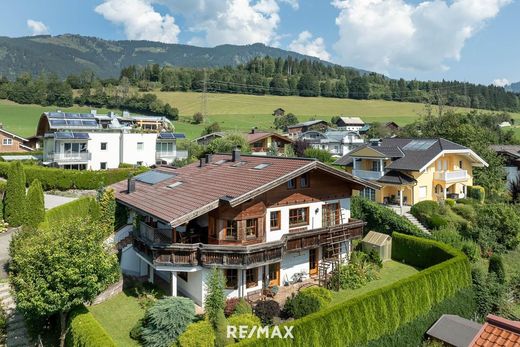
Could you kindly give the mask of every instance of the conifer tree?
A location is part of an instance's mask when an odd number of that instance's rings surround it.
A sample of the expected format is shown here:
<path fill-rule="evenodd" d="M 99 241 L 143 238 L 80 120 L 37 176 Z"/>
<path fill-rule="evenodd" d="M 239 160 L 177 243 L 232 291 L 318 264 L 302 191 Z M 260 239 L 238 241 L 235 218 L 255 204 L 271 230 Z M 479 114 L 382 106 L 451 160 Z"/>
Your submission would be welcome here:
<path fill-rule="evenodd" d="M 26 216 L 24 224 L 28 226 L 33 228 L 37 228 L 39 224 L 43 222 L 45 218 L 44 195 L 41 183 L 38 179 L 32 180 L 32 182 L 27 192 L 26 203 Z"/>
<path fill-rule="evenodd" d="M 6 190 L 5 195 L 5 202 L 4 217 L 10 226 L 17 227 L 24 223 L 26 208 L 26 193 L 25 189 L 26 177 L 22 164 L 16 160 L 10 165 L 8 173 Z"/>

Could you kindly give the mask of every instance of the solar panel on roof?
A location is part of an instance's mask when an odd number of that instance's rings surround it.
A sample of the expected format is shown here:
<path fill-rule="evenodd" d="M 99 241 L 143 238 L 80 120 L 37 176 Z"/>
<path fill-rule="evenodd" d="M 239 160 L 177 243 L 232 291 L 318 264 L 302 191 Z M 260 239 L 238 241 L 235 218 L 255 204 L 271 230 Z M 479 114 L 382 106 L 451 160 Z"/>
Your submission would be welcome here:
<path fill-rule="evenodd" d="M 433 140 L 429 139 L 430 140 L 413 140 L 403 147 L 404 150 L 412 150 L 419 151 L 426 150 L 432 146 L 436 141 L 437 140 Z"/>
<path fill-rule="evenodd" d="M 51 126 L 51 127 L 66 126 L 67 124 L 65 120 L 66 119 L 51 119 L 49 122 Z"/>
<path fill-rule="evenodd" d="M 261 164 L 260 164 L 254 167 L 253 169 L 260 170 L 264 169 L 272 164 L 268 163 L 263 163 Z"/>
<path fill-rule="evenodd" d="M 89 120 L 82 120 L 82 125 L 86 126 L 90 126 L 97 127 L 98 124 L 96 120 L 92 120 L 88 119 Z"/>
<path fill-rule="evenodd" d="M 151 185 L 156 184 L 168 179 L 175 177 L 175 175 L 155 170 L 152 170 L 135 176 L 136 180 L 144 183 L 151 184 Z"/>
<path fill-rule="evenodd" d="M 185 134 L 179 133 L 175 133 L 173 134 L 175 138 L 179 139 L 184 138 L 186 138 Z"/>
<path fill-rule="evenodd" d="M 56 132 L 55 134 L 55 138 L 58 139 L 83 139 L 87 140 L 90 138 L 89 137 L 88 133 L 83 133 L 65 132 Z"/>
<path fill-rule="evenodd" d="M 173 133 L 160 133 L 159 136 L 159 138 L 164 139 L 173 139 L 175 138 Z"/>

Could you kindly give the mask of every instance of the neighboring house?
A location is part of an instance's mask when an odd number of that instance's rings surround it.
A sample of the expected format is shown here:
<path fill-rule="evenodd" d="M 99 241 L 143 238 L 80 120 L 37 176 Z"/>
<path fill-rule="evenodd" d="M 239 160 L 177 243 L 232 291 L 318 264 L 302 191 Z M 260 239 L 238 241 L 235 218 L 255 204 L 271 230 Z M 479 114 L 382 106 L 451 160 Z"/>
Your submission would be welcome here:
<path fill-rule="evenodd" d="M 224 132 L 212 132 L 214 133 L 207 134 L 194 139 L 191 141 L 200 145 L 205 146 L 212 142 L 215 139 L 224 137 L 227 134 Z"/>
<path fill-rule="evenodd" d="M 520 346 L 520 321 L 514 321 L 490 314 L 486 317 L 486 321 L 482 324 L 454 315 L 449 315 L 445 314 L 428 330 L 426 334 L 435 340 L 439 341 L 445 346 L 463 347 L 512 346 Z"/>
<path fill-rule="evenodd" d="M 385 127 L 393 134 L 397 133 L 400 129 L 399 125 L 396 123 L 392 121 L 385 123 Z"/>
<path fill-rule="evenodd" d="M 359 132 L 365 125 L 365 122 L 359 117 L 350 117 L 340 116 L 337 121 L 336 125 L 339 130 L 355 131 Z"/>
<path fill-rule="evenodd" d="M 147 122 L 144 116 L 132 116 L 119 117 L 112 113 L 108 115 L 99 115 L 95 113 L 83 114 L 56 112 L 46 112 L 41 115 L 36 136 L 43 137 L 43 164 L 67 169 L 90 170 L 100 170 L 117 168 L 122 163 L 149 166 L 159 163 L 170 163 L 179 158 L 185 157 L 186 153 L 178 153 L 176 149 L 176 139 L 185 138 L 184 135 L 159 130 L 169 128 L 169 124 L 157 117 Z M 142 124 L 147 130 L 140 128 Z"/>
<path fill-rule="evenodd" d="M 292 144 L 292 141 L 286 137 L 276 133 L 257 131 L 259 130 L 252 129 L 251 132 L 245 135 L 247 142 L 250 144 L 252 153 L 258 155 L 267 155 L 268 151 L 272 148 L 276 148 L 278 154 L 280 155 L 285 153 L 285 146 Z"/>
<path fill-rule="evenodd" d="M 285 110 L 281 108 L 278 108 L 274 110 L 272 115 L 275 116 L 284 116 L 285 114 Z"/>
<path fill-rule="evenodd" d="M 503 158 L 504 162 L 504 166 L 505 172 L 507 176 L 507 180 L 509 184 L 518 181 L 520 170 L 520 145 L 491 145 L 490 147 L 495 153 Z"/>
<path fill-rule="evenodd" d="M 231 154 L 208 155 L 196 163 L 178 169 L 160 168 L 113 185 L 117 202 L 127 207 L 129 211 L 128 225 L 118 231 L 116 239 L 121 239 L 132 233 L 134 237 L 134 244 L 123 249 L 121 259 L 122 271 L 127 274 L 142 277 L 163 287 L 170 296 L 181 294 L 193 299 L 198 305 L 203 305 L 207 290 L 208 277 L 214 267 L 222 271 L 226 281 L 225 297 L 252 297 L 268 286 L 281 286 L 291 283 L 297 273 L 316 275 L 321 271 L 330 272 L 329 261 L 346 257 L 351 250 L 351 239 L 362 238 L 364 222 L 351 218 L 350 211 L 352 191 L 374 185 L 358 179 L 346 172 L 332 168 L 315 160 L 300 158 L 245 156 L 236 150 Z"/>
<path fill-rule="evenodd" d="M 0 153 L 19 153 L 30 152 L 34 150 L 28 145 L 29 140 L 15 134 L 4 129 L 2 124 L 0 124 Z"/>
<path fill-rule="evenodd" d="M 361 192 L 362 195 L 380 203 L 412 205 L 422 200 L 440 200 L 448 198 L 458 198 L 466 196 L 467 186 L 473 186 L 473 167 L 481 167 L 489 165 L 469 148 L 441 138 L 437 139 L 417 139 L 387 138 L 382 141 L 378 140 L 354 150 L 334 163 L 343 166 L 356 177 L 369 180 L 381 186 L 380 191 L 368 188 Z"/>
<path fill-rule="evenodd" d="M 321 120 L 313 120 L 293 125 L 287 126 L 288 137 L 294 140 L 294 139 L 298 138 L 301 134 L 311 130 L 325 131 L 328 127 L 328 122 Z"/>
<path fill-rule="evenodd" d="M 299 136 L 299 140 L 304 140 L 309 143 L 311 147 L 326 150 L 334 156 L 342 156 L 348 153 L 354 149 L 364 144 L 364 140 L 357 132 L 351 131 L 339 131 L 330 129 L 324 132 L 314 131 L 309 131 L 304 133 Z"/>
<path fill-rule="evenodd" d="M 498 125 L 498 126 L 502 128 L 505 127 L 511 127 L 511 123 L 506 121 L 502 122 Z"/>

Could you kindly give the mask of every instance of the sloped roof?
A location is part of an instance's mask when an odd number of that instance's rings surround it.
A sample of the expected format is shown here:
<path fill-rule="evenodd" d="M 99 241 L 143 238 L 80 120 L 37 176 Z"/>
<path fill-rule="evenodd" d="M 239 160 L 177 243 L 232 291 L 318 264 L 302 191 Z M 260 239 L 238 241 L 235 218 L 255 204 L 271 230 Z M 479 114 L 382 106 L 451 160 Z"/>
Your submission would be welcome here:
<path fill-rule="evenodd" d="M 391 171 L 386 172 L 382 177 L 377 180 L 378 182 L 382 183 L 398 185 L 409 185 L 417 183 L 417 181 L 412 177 L 399 171 L 393 170 L 389 170 Z"/>
<path fill-rule="evenodd" d="M 257 131 L 253 132 L 255 133 L 249 133 L 245 134 L 245 135 L 247 142 L 251 144 L 257 141 L 270 137 L 274 137 L 287 143 L 292 143 L 292 141 L 286 137 L 276 133 Z"/>
<path fill-rule="evenodd" d="M 366 123 L 359 117 L 349 117 L 341 116 L 340 118 L 344 124 L 349 125 L 357 125 L 362 126 Z"/>
<path fill-rule="evenodd" d="M 22 137 L 6 130 L 7 129 L 1 128 L 0 127 L 0 132 L 1 132 L 13 137 L 13 138 L 17 138 L 23 142 L 28 142 L 28 139 Z"/>
<path fill-rule="evenodd" d="M 505 153 L 515 158 L 520 158 L 520 145 L 491 145 L 489 148 L 497 153 Z"/>
<path fill-rule="evenodd" d="M 363 242 L 378 246 L 382 246 L 387 242 L 391 240 L 391 236 L 381 233 L 373 231 L 369 231 L 362 241 Z"/>
<path fill-rule="evenodd" d="M 377 185 L 354 177 L 350 174 L 343 171 L 337 170 L 315 160 L 302 158 L 290 158 L 241 155 L 241 162 L 232 162 L 229 154 L 212 155 L 211 163 L 201 166 L 197 162 L 178 169 L 162 168 L 160 170 L 175 176 L 150 185 L 140 181 L 135 182 L 135 191 L 128 194 L 126 180 L 112 185 L 116 193 L 116 199 L 121 203 L 153 216 L 173 226 L 177 226 L 212 210 L 218 207 L 220 202 L 223 198 L 232 206 L 236 206 L 285 182 L 302 174 L 315 169 L 323 171 L 347 181 L 360 188 L 368 186 L 378 189 Z M 268 164 L 261 169 L 256 168 L 262 164 Z"/>
<path fill-rule="evenodd" d="M 288 129 L 295 128 L 312 126 L 318 124 L 324 123 L 327 124 L 327 122 L 323 120 L 311 120 L 313 121 L 309 121 L 300 123 L 293 125 L 287 126 Z"/>
<path fill-rule="evenodd" d="M 493 315 L 488 315 L 486 319 L 486 323 L 482 326 L 471 342 L 468 346 L 473 347 L 501 346 L 508 347 L 510 346 L 515 347 L 520 346 L 520 321 L 514 321 Z"/>
<path fill-rule="evenodd" d="M 479 331 L 481 329 L 482 325 L 473 321 L 455 315 L 443 314 L 432 327 L 428 330 L 426 334 L 452 346 L 466 347 L 470 345 L 474 337 Z"/>

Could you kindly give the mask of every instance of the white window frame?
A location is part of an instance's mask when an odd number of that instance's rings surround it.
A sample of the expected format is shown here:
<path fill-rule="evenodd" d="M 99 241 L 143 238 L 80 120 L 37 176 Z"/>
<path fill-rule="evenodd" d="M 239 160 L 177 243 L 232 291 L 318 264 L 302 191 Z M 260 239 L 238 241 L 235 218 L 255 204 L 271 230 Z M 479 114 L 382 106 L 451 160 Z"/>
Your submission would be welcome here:
<path fill-rule="evenodd" d="M 13 143 L 13 139 L 11 138 L 4 138 L 2 142 L 3 145 L 6 146 L 11 146 Z"/>

